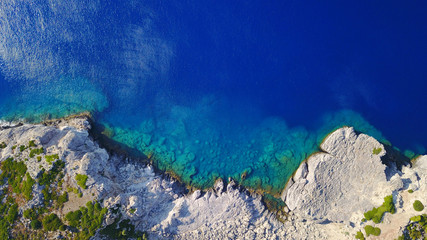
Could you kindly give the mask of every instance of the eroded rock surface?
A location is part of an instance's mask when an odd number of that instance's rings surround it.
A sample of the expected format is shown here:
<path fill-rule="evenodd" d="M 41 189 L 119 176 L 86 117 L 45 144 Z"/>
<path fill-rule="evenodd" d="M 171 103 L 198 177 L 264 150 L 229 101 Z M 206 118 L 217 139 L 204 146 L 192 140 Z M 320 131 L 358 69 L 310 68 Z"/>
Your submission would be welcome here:
<path fill-rule="evenodd" d="M 351 216 L 356 213 L 365 212 L 374 206 L 381 205 L 384 196 L 392 193 L 393 190 L 386 178 L 385 170 L 386 166 L 381 161 L 381 157 L 385 155 L 384 146 L 375 139 L 364 134 L 357 135 L 352 128 L 346 127 L 336 131 L 329 135 L 321 145 L 323 152 L 315 154 L 308 158 L 306 162 L 300 166 L 293 179 L 295 183 L 289 188 L 284 197 L 290 210 L 307 217 L 327 221 L 342 222 L 351 220 L 359 220 L 359 216 L 354 219 Z M 374 154 L 373 149 L 378 149 L 378 153 Z"/>

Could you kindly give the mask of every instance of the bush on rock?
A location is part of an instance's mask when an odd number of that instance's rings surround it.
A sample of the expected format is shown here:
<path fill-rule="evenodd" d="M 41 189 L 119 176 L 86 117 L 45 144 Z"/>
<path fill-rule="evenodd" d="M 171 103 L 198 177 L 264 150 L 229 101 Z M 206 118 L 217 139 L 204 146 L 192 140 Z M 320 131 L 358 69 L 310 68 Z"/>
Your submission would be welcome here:
<path fill-rule="evenodd" d="M 413 206 L 414 210 L 418 211 L 422 211 L 424 209 L 424 205 L 418 200 L 416 200 L 413 204 Z"/>

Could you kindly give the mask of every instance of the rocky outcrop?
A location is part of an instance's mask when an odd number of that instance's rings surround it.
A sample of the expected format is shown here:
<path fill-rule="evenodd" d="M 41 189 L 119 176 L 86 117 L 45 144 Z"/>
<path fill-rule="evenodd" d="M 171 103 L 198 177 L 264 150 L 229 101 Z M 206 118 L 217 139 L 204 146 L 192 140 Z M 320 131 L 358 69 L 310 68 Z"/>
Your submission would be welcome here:
<path fill-rule="evenodd" d="M 291 211 L 297 212 L 302 216 L 319 220 L 339 222 L 360 220 L 360 213 L 365 212 L 375 206 L 381 205 L 384 196 L 391 194 L 394 190 L 387 180 L 385 172 L 386 167 L 381 161 L 381 157 L 385 155 L 384 146 L 375 139 L 364 134 L 357 135 L 352 128 L 346 127 L 336 131 L 329 135 L 321 145 L 321 148 L 324 152 L 317 153 L 308 158 L 299 168 L 293 178 L 294 182 L 282 196 Z M 374 154 L 374 149 L 378 149 L 378 153 Z"/>
<path fill-rule="evenodd" d="M 390 239 L 397 238 L 412 216 L 419 214 L 413 210 L 412 205 L 415 198 L 427 203 L 427 198 L 425 194 L 427 185 L 427 156 L 421 156 L 415 161 L 412 167 L 403 165 L 401 172 L 392 164 L 385 166 L 382 158 L 387 158 L 385 147 L 375 139 L 364 134 L 357 134 L 352 127 L 345 127 L 335 131 L 325 138 L 320 147 L 323 152 L 315 153 L 302 163 L 284 190 L 282 197 L 295 219 L 302 219 L 328 225 L 335 224 L 342 226 L 349 226 L 347 233 L 355 234 L 355 230 L 360 230 L 366 225 L 375 225 L 373 221 L 361 222 L 364 213 L 382 204 L 385 196 L 392 195 L 397 209 L 396 214 L 385 213 L 384 222 L 375 226 L 382 228 L 381 239 Z M 409 188 L 414 191 L 413 195 L 408 193 Z M 336 238 L 346 237 L 339 234 Z"/>

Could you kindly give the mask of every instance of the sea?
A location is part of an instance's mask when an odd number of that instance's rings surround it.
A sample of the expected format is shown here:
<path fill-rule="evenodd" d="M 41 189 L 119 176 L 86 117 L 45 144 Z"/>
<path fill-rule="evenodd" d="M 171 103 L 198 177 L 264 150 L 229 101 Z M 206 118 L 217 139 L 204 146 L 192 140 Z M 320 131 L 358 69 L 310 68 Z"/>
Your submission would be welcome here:
<path fill-rule="evenodd" d="M 160 171 L 169 172 L 186 184 L 202 189 L 211 187 L 216 179 L 233 180 L 246 187 L 278 195 L 301 162 L 317 151 L 322 140 L 332 131 L 343 126 L 351 126 L 397 149 L 410 158 L 426 153 L 427 141 L 427 13 L 426 1 L 326 1 L 273 1 L 179 0 L 159 1 L 125 0 L 121 1 L 95 0 L 36 0 L 32 1 L 2 0 L 0 6 L 0 121 L 22 121 L 36 123 L 46 119 L 62 117 L 89 111 L 105 136 L 147 156 Z"/>

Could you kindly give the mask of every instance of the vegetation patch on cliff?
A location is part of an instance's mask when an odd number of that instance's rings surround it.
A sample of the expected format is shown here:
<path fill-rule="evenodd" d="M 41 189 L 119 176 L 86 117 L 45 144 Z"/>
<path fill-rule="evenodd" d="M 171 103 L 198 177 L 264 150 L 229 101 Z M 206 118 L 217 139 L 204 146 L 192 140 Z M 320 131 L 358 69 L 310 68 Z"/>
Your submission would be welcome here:
<path fill-rule="evenodd" d="M 404 228 L 403 235 L 399 236 L 398 240 L 404 240 L 421 239 L 425 239 L 427 231 L 427 214 L 425 214 L 416 216 L 410 218 L 410 223 Z"/>
<path fill-rule="evenodd" d="M 389 212 L 393 214 L 396 212 L 396 209 L 394 204 L 392 195 L 391 195 L 384 197 L 384 202 L 380 207 L 376 208 L 375 207 L 371 210 L 363 214 L 366 220 L 371 220 L 375 223 L 380 223 L 385 212 Z"/>
<path fill-rule="evenodd" d="M 415 200 L 413 204 L 413 206 L 414 210 L 418 211 L 422 211 L 424 209 L 424 205 L 420 202 L 422 201 L 416 200 Z"/>
<path fill-rule="evenodd" d="M 88 176 L 87 175 L 77 174 L 75 178 L 77 182 L 78 185 L 83 189 L 87 189 L 86 183 L 88 178 Z"/>

